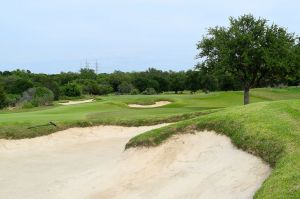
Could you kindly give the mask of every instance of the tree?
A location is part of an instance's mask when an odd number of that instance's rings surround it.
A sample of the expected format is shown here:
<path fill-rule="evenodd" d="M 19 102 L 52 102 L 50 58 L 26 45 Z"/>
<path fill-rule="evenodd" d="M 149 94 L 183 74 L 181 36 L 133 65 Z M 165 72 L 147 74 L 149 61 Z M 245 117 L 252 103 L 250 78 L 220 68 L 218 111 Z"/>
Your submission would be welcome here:
<path fill-rule="evenodd" d="M 49 89 L 53 92 L 54 96 L 54 99 L 57 100 L 59 99 L 61 93 L 60 92 L 60 87 L 57 80 L 55 80 L 55 76 L 54 75 L 40 74 L 32 74 L 32 75 L 31 79 L 35 86 L 36 87 L 45 87 Z"/>
<path fill-rule="evenodd" d="M 71 83 L 67 84 L 63 89 L 63 92 L 65 96 L 72 97 L 76 97 L 81 95 L 81 89 L 79 85 L 75 83 Z"/>
<path fill-rule="evenodd" d="M 109 83 L 113 88 L 115 92 L 118 92 L 118 86 L 123 82 L 131 82 L 128 74 L 120 71 L 114 71 L 113 73 L 109 75 L 108 81 Z"/>
<path fill-rule="evenodd" d="M 83 79 L 88 79 L 95 80 L 97 77 L 97 75 L 93 69 L 83 68 L 81 68 L 80 71 L 80 78 Z"/>
<path fill-rule="evenodd" d="M 97 95 L 99 94 L 99 86 L 97 82 L 98 81 L 96 81 L 92 79 L 80 79 L 75 82 L 78 83 L 82 88 L 82 90 L 84 94 Z"/>
<path fill-rule="evenodd" d="M 28 89 L 33 87 L 34 86 L 32 82 L 29 80 L 18 77 L 19 76 L 8 76 L 2 81 L 4 81 L 3 85 L 6 92 L 6 93 L 17 94 L 21 94 Z"/>
<path fill-rule="evenodd" d="M 157 94 L 156 90 L 153 88 L 146 88 L 142 93 L 142 94 L 147 95 L 153 95 Z"/>
<path fill-rule="evenodd" d="M 131 93 L 134 88 L 135 87 L 131 84 L 126 82 L 122 82 L 118 87 L 118 93 L 121 94 L 127 94 Z"/>
<path fill-rule="evenodd" d="M 106 95 L 113 92 L 113 88 L 108 84 L 102 84 L 98 85 L 99 89 L 99 93 L 97 94 L 102 95 Z"/>
<path fill-rule="evenodd" d="M 170 89 L 176 93 L 177 95 L 178 91 L 184 91 L 185 87 L 186 77 L 185 73 L 182 71 L 178 72 L 170 72 Z"/>
<path fill-rule="evenodd" d="M 38 87 L 34 88 L 31 88 L 24 92 L 23 93 L 22 97 L 20 100 L 22 104 L 31 103 L 34 107 L 46 105 L 51 105 L 54 99 L 54 95 L 52 91 L 49 89 L 45 87 Z"/>
<path fill-rule="evenodd" d="M 54 95 L 52 91 L 49 89 L 45 87 L 37 87 L 36 89 L 35 87 L 35 92 L 33 100 L 33 104 L 36 106 L 47 105 L 51 105 L 54 99 Z"/>
<path fill-rule="evenodd" d="M 244 15 L 236 19 L 232 17 L 229 18 L 230 23 L 229 27 L 220 27 L 210 28 L 207 35 L 197 44 L 197 49 L 200 50 L 198 57 L 204 60 L 200 66 L 212 71 L 216 69 L 220 70 L 220 69 L 231 74 L 240 80 L 243 86 L 244 92 L 244 104 L 249 104 L 249 92 L 250 88 L 257 86 L 263 78 L 267 78 L 271 80 L 275 80 L 279 77 L 284 76 L 288 71 L 291 63 L 289 57 L 291 57 L 292 49 L 295 44 L 294 34 L 288 33 L 286 29 L 278 26 L 277 24 L 268 25 L 267 20 L 262 18 L 256 18 L 250 14 L 248 15 Z"/>
<path fill-rule="evenodd" d="M 148 86 L 148 79 L 146 79 L 146 75 L 138 74 L 136 74 L 134 79 L 133 82 L 134 86 L 141 92 L 143 92 Z"/>
<path fill-rule="evenodd" d="M 7 99 L 4 91 L 0 86 L 0 109 L 4 108 L 7 104 Z"/>
<path fill-rule="evenodd" d="M 200 73 L 199 71 L 189 70 L 186 73 L 186 82 L 185 82 L 187 89 L 188 89 L 192 92 L 190 93 L 195 93 L 196 91 L 200 89 L 200 82 L 201 84 L 200 79 L 201 81 Z"/>

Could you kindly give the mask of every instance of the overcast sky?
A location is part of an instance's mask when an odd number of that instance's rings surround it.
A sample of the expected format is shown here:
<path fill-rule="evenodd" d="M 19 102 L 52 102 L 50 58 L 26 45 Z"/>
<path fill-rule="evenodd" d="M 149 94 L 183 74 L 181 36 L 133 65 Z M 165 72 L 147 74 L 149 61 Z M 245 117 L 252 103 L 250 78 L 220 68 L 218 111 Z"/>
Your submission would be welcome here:
<path fill-rule="evenodd" d="M 290 32 L 300 33 L 300 1 L 296 0 L 206 0 L 78 0 L 9 0 L 1 2 L 0 11 L 0 71 L 7 70 L 12 70 L 17 68 L 28 69 L 34 72 L 55 73 L 62 71 L 78 71 L 87 58 L 92 63 L 98 60 L 101 72 L 111 72 L 115 70 L 130 71 L 137 71 L 144 70 L 151 66 L 164 70 L 184 70 L 192 68 L 196 62 L 195 57 L 197 53 L 196 44 L 209 27 L 220 25 L 228 25 L 228 16 L 237 16 L 248 13 L 263 17 L 282 26 L 287 27 Z"/>

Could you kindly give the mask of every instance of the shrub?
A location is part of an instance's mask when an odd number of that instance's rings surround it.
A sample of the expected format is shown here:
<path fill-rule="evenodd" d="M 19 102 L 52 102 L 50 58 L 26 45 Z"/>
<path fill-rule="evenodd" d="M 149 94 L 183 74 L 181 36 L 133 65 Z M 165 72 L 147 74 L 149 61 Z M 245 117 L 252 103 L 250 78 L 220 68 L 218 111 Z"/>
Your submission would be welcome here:
<path fill-rule="evenodd" d="M 212 91 L 216 91 L 218 88 L 218 82 L 216 78 L 217 77 L 215 77 L 211 75 L 207 75 L 203 76 L 203 77 L 201 81 L 202 89 L 205 92 Z"/>
<path fill-rule="evenodd" d="M 132 95 L 138 95 L 140 93 L 138 89 L 134 88 L 130 93 Z"/>
<path fill-rule="evenodd" d="M 1 109 L 7 106 L 7 100 L 6 95 L 3 89 L 1 87 L 0 89 L 0 109 Z"/>
<path fill-rule="evenodd" d="M 79 85 L 75 83 L 68 83 L 68 84 L 64 86 L 63 91 L 64 95 L 70 97 L 74 97 L 81 96 L 81 89 Z"/>
<path fill-rule="evenodd" d="M 54 95 L 52 91 L 49 89 L 45 87 L 39 87 L 35 88 L 35 94 L 33 98 L 33 102 L 32 103 L 37 106 L 46 105 L 51 105 L 54 99 Z"/>
<path fill-rule="evenodd" d="M 131 93 L 131 92 L 134 88 L 135 87 L 131 84 L 126 82 L 122 82 L 118 87 L 118 93 L 121 94 L 127 94 Z"/>
<path fill-rule="evenodd" d="M 82 87 L 82 90 L 83 94 L 96 95 L 100 94 L 99 93 L 99 86 L 97 82 L 98 81 L 96 81 L 92 79 L 79 79 L 79 80 L 75 82 Z"/>
<path fill-rule="evenodd" d="M 20 98 L 20 103 L 23 104 L 22 107 L 26 107 L 28 108 L 32 107 L 27 103 L 29 103 L 33 106 L 37 106 L 48 105 L 52 104 L 52 103 L 54 99 L 54 95 L 52 91 L 47 88 L 43 87 L 38 87 L 34 88 L 31 88 L 24 92 L 23 93 L 21 100 Z"/>
<path fill-rule="evenodd" d="M 96 95 L 100 94 L 99 93 L 99 87 L 97 83 L 93 82 L 92 82 L 88 84 L 83 86 L 83 92 L 87 94 Z"/>
<path fill-rule="evenodd" d="M 113 92 L 113 89 L 110 85 L 106 84 L 101 84 L 97 86 L 99 87 L 99 93 L 97 94 L 102 95 L 106 95 Z"/>
<path fill-rule="evenodd" d="M 156 90 L 153 88 L 147 88 L 146 90 L 142 92 L 142 94 L 147 95 L 153 95 L 157 94 Z"/>
<path fill-rule="evenodd" d="M 33 83 L 29 80 L 14 76 L 11 76 L 4 79 L 4 88 L 7 93 L 16 94 L 21 94 L 28 89 L 33 87 Z"/>
<path fill-rule="evenodd" d="M 12 94 L 7 94 L 7 106 L 11 106 L 12 107 L 16 106 L 17 102 L 20 100 L 21 96 L 20 95 Z"/>
<path fill-rule="evenodd" d="M 25 102 L 22 104 L 22 108 L 26 109 L 33 108 L 34 108 L 34 105 L 30 102 Z"/>

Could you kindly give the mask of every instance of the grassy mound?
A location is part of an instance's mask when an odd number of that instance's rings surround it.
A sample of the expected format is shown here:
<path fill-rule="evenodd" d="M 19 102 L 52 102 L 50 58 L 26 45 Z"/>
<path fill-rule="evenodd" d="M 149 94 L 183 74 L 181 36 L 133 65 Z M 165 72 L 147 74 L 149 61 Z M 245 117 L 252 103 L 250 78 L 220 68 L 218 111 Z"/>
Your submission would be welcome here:
<path fill-rule="evenodd" d="M 237 147 L 256 155 L 260 157 L 267 162 L 273 167 L 273 172 L 256 194 L 254 198 L 300 198 L 300 100 L 286 100 L 288 101 L 266 102 L 258 103 L 245 106 L 232 107 L 221 111 L 189 120 L 184 121 L 170 126 L 144 133 L 130 140 L 126 148 L 137 146 L 154 146 L 160 144 L 169 137 L 176 133 L 183 133 L 190 132 L 194 130 L 212 130 L 226 135 L 230 137 L 232 141 Z"/>

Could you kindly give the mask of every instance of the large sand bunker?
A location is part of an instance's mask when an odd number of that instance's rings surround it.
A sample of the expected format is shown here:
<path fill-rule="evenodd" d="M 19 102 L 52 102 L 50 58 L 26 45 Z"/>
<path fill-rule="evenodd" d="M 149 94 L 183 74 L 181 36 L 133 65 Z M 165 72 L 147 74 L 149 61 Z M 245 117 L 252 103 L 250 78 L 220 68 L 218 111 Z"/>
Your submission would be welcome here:
<path fill-rule="evenodd" d="M 236 149 L 227 137 L 218 135 L 212 132 L 200 132 L 196 134 L 189 134 L 174 136 L 165 143 L 157 147 L 151 148 L 137 148 L 124 151 L 124 146 L 130 138 L 141 133 L 164 125 L 157 125 L 148 127 L 127 127 L 105 126 L 86 128 L 73 128 L 50 135 L 32 139 L 16 140 L 0 140 L 0 157 L 1 161 L 0 168 L 0 198 L 21 199 L 73 198 L 71 199 L 94 198 L 108 199 L 115 198 L 125 199 L 144 198 L 206 198 L 251 198 L 255 192 L 270 173 L 270 168 L 262 162 L 259 158 Z"/>
<path fill-rule="evenodd" d="M 89 100 L 84 100 L 74 101 L 70 101 L 62 103 L 58 103 L 61 105 L 73 105 L 78 104 L 89 103 L 95 101 L 94 99 L 87 99 Z"/>
<path fill-rule="evenodd" d="M 129 107 L 134 108 L 154 108 L 164 106 L 169 104 L 172 102 L 166 101 L 159 101 L 157 102 L 153 103 L 155 104 L 148 105 L 132 104 L 128 104 Z"/>

